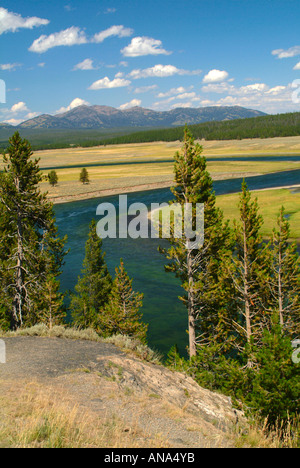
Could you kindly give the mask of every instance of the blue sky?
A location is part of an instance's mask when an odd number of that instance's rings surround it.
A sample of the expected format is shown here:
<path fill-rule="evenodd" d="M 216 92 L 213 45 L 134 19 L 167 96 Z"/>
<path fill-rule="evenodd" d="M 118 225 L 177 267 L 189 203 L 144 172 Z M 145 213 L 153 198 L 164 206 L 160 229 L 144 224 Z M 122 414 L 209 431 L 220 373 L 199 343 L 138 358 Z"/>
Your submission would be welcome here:
<path fill-rule="evenodd" d="M 300 111 L 300 43 L 299 30 L 300 0 L 118 0 L 105 1 L 87 0 L 53 1 L 33 0 L 3 0 L 0 7 L 0 78 L 6 82 L 6 103 L 0 103 L 0 120 L 15 124 L 43 113 L 58 114 L 82 104 L 111 106 L 125 109 L 136 105 L 157 110 L 167 110 L 177 107 L 198 107 L 218 105 L 238 105 L 271 113 Z"/>

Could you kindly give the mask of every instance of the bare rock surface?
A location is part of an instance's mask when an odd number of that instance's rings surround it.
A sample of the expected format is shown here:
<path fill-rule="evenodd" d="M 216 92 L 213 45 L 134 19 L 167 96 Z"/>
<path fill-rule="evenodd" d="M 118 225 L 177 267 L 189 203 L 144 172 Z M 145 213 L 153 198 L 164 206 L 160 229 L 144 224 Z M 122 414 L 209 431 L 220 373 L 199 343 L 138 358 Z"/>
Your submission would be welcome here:
<path fill-rule="evenodd" d="M 158 436 L 163 437 L 167 447 L 229 447 L 233 445 L 233 432 L 237 423 L 242 421 L 242 415 L 233 408 L 229 398 L 202 388 L 191 378 L 181 373 L 172 371 L 162 366 L 143 361 L 131 354 L 126 354 L 112 344 L 98 342 L 38 337 L 15 337 L 5 339 L 7 355 L 7 364 L 0 364 L 0 382 L 22 380 L 27 381 L 37 381 L 67 394 L 80 406 L 101 416 L 119 418 L 128 425 L 129 429 L 137 425 L 143 433 L 144 440 L 155 440 Z"/>

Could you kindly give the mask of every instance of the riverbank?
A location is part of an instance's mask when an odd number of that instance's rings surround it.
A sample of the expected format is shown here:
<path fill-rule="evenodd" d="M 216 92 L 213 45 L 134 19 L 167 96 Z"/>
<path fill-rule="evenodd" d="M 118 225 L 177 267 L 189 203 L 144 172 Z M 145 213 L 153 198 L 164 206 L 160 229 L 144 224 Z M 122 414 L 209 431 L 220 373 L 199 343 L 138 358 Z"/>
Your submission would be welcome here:
<path fill-rule="evenodd" d="M 139 179 L 131 178 L 113 179 L 105 181 L 94 181 L 86 185 L 76 183 L 65 183 L 60 184 L 54 188 L 45 183 L 41 184 L 41 189 L 44 191 L 48 191 L 48 199 L 54 204 L 61 204 L 92 199 L 105 197 L 122 194 L 154 190 L 166 188 L 170 188 L 174 184 L 173 177 L 160 177 L 165 180 L 154 180 L 158 178 L 150 177 L 138 178 Z M 263 175 L 260 173 L 250 172 L 252 173 L 235 173 L 213 174 L 213 181 L 223 180 L 238 179 L 242 177 L 253 177 Z"/>

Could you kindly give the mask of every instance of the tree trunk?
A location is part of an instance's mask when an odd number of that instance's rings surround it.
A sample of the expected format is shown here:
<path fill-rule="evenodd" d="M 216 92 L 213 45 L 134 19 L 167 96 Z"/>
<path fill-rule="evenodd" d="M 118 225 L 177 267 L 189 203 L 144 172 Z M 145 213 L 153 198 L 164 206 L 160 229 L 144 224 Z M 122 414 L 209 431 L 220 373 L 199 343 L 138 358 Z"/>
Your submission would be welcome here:
<path fill-rule="evenodd" d="M 23 229 L 22 224 L 21 217 L 18 213 L 17 228 L 17 256 L 16 275 L 16 279 L 15 288 L 16 290 L 13 302 L 13 307 L 11 321 L 11 328 L 15 330 L 21 326 L 23 322 L 23 298 L 24 292 L 23 269 L 24 254 L 23 247 Z"/>
<path fill-rule="evenodd" d="M 283 304 L 282 283 L 282 245 L 281 241 L 282 231 L 282 226 L 280 221 L 280 231 L 279 252 L 279 258 L 278 279 L 278 296 L 279 316 L 280 324 L 283 328 L 284 325 L 283 310 Z"/>
<path fill-rule="evenodd" d="M 196 325 L 195 320 L 196 310 L 195 304 L 194 281 L 192 268 L 193 262 L 192 255 L 192 251 L 188 250 L 187 253 L 187 259 L 188 281 L 189 285 L 188 292 L 188 320 L 189 342 L 189 354 L 191 358 L 196 356 Z"/>
<path fill-rule="evenodd" d="M 248 274 L 249 276 L 248 265 L 248 250 L 246 232 L 246 227 L 244 222 L 244 290 L 245 310 L 246 332 L 247 342 L 250 348 L 251 346 L 252 329 L 251 320 L 251 309 L 249 291 Z M 248 360 L 247 367 L 252 367 L 252 360 L 249 354 Z"/>

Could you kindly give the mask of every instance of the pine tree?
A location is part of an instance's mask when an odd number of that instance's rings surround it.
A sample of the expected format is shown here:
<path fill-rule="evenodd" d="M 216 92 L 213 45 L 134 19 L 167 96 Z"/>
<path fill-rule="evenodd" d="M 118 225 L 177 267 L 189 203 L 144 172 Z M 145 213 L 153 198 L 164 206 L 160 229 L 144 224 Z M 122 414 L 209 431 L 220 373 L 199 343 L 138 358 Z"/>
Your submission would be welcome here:
<path fill-rule="evenodd" d="M 271 293 L 270 301 L 268 305 L 270 310 L 278 313 L 279 322 L 284 331 L 292 337 L 297 337 L 300 332 L 300 259 L 297 250 L 297 243 L 289 243 L 290 235 L 290 226 L 288 221 L 285 217 L 285 212 L 282 206 L 277 221 L 278 228 L 273 230 L 273 238 L 270 246 L 272 258 L 272 269 L 269 281 L 269 285 Z"/>
<path fill-rule="evenodd" d="M 1 319 L 10 321 L 10 328 L 15 329 L 23 325 L 32 313 L 36 304 L 36 298 L 40 296 L 48 273 L 59 276 L 59 270 L 63 261 L 65 239 L 58 239 L 52 204 L 47 199 L 47 195 L 41 193 L 38 186 L 42 179 L 37 159 L 32 160 L 32 152 L 28 140 L 22 140 L 17 131 L 9 141 L 10 145 L 3 157 L 6 166 L 0 176 L 0 203 L 3 216 L 0 222 L 0 235 L 5 244 L 0 250 L 1 266 L 0 274 L 4 296 L 5 316 Z M 46 274 L 45 265 L 50 263 L 52 267 Z"/>
<path fill-rule="evenodd" d="M 58 181 L 58 177 L 56 171 L 54 170 L 52 170 L 48 175 L 49 184 L 53 187 L 57 185 Z"/>
<path fill-rule="evenodd" d="M 59 291 L 60 283 L 52 276 L 47 277 L 43 287 L 42 294 L 42 300 L 39 306 L 38 315 L 37 313 L 39 323 L 45 323 L 50 330 L 56 325 L 63 325 L 66 317 L 66 312 L 64 304 L 64 295 Z"/>
<path fill-rule="evenodd" d="M 125 270 L 123 261 L 121 258 L 120 267 L 115 269 L 115 277 L 109 301 L 101 318 L 101 325 L 103 333 L 110 336 L 116 334 L 126 335 L 138 338 L 145 343 L 148 326 L 141 321 L 142 317 L 142 313 L 140 311 L 142 304 L 143 294 L 133 291 L 132 285 L 132 281 Z"/>
<path fill-rule="evenodd" d="M 218 339 L 223 333 L 219 315 L 220 300 L 221 296 L 217 290 L 220 262 L 224 260 L 229 244 L 229 232 L 228 225 L 223 225 L 223 214 L 216 206 L 216 200 L 213 188 L 213 183 L 206 167 L 206 160 L 202 155 L 202 148 L 199 144 L 195 144 L 194 139 L 186 127 L 185 129 L 183 147 L 181 153 L 175 153 L 175 179 L 176 185 L 171 189 L 175 197 L 175 202 L 181 205 L 183 212 L 186 203 L 197 204 L 204 204 L 204 232 L 205 238 L 203 247 L 195 249 L 187 249 L 186 238 L 179 239 L 172 236 L 170 240 L 171 249 L 160 249 L 170 262 L 166 267 L 166 271 L 174 272 L 181 281 L 186 294 L 181 299 L 187 308 L 188 316 L 189 350 L 190 357 L 195 356 L 197 351 L 197 345 L 206 345 L 212 341 Z"/>
<path fill-rule="evenodd" d="M 292 362 L 292 356 L 293 350 L 291 341 L 288 337 L 284 336 L 283 330 L 278 321 L 278 316 L 272 316 L 272 326 L 270 330 L 264 330 L 262 345 L 254 350 L 256 361 L 258 366 L 258 370 L 254 375 L 252 383 L 253 389 L 246 399 L 246 404 L 258 413 L 259 417 L 263 422 L 267 418 L 268 425 L 273 428 L 280 427 L 285 427 L 288 423 L 299 415 L 300 407 L 300 364 L 296 364 Z"/>
<path fill-rule="evenodd" d="M 269 261 L 267 250 L 262 241 L 260 230 L 263 223 L 263 219 L 258 213 L 258 206 L 257 199 L 252 201 L 250 192 L 245 181 L 242 183 L 242 192 L 240 198 L 240 224 L 235 223 L 235 236 L 236 254 L 233 258 L 232 269 L 231 274 L 234 286 L 234 303 L 237 308 L 239 318 L 233 325 L 239 337 L 240 342 L 239 347 L 240 352 L 248 348 L 248 366 L 252 367 L 251 352 L 251 347 L 253 343 L 258 343 L 262 336 L 262 330 L 264 321 L 263 312 L 264 304 L 268 295 L 267 284 Z"/>
<path fill-rule="evenodd" d="M 80 182 L 82 182 L 82 184 L 89 184 L 89 177 L 88 172 L 86 168 L 83 168 L 80 174 Z"/>
<path fill-rule="evenodd" d="M 102 250 L 102 241 L 97 234 L 95 221 L 93 220 L 90 225 L 90 229 L 85 249 L 85 258 L 83 264 L 82 275 L 79 279 L 75 289 L 76 293 L 71 295 L 71 303 L 70 307 L 74 323 L 79 326 L 86 328 L 91 327 L 98 328 L 99 322 L 99 315 L 104 309 L 107 302 L 111 290 L 112 282 L 105 260 L 105 254 Z"/>
<path fill-rule="evenodd" d="M 168 367 L 174 370 L 180 370 L 180 368 L 183 364 L 184 360 L 181 358 L 178 347 L 176 344 L 171 347 L 169 352 L 168 353 L 167 358 L 165 364 Z"/>

